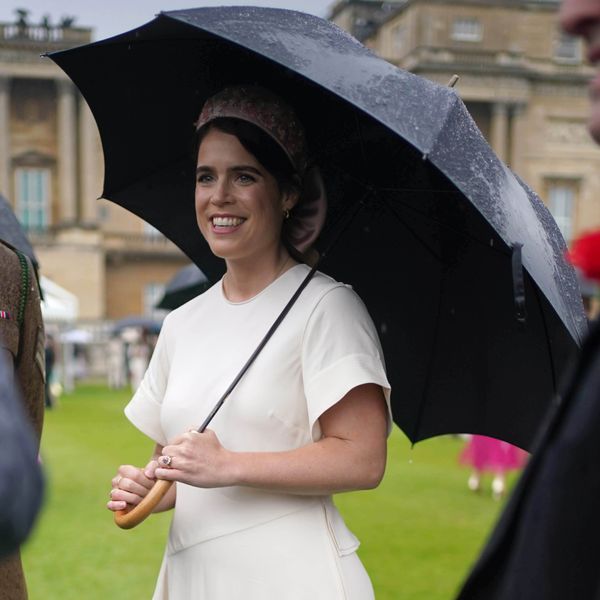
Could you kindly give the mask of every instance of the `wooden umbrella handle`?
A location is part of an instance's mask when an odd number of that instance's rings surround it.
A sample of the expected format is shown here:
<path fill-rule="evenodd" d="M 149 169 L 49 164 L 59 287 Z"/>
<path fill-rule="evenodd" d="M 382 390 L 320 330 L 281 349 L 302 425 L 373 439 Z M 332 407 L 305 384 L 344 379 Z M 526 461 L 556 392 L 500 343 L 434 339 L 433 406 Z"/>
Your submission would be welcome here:
<path fill-rule="evenodd" d="M 130 529 L 135 527 L 149 516 L 160 501 L 167 493 L 174 481 L 161 480 L 157 480 L 146 496 L 142 500 L 139 504 L 130 509 L 126 509 L 115 512 L 114 518 L 116 525 L 123 529 Z"/>

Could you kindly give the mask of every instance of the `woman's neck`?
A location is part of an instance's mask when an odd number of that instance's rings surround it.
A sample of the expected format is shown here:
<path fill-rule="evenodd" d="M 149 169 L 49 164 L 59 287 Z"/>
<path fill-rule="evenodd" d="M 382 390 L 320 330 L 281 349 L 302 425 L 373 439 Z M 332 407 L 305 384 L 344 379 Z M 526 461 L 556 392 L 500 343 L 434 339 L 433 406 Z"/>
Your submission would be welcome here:
<path fill-rule="evenodd" d="M 285 248 L 281 248 L 277 254 L 269 259 L 258 262 L 257 261 L 247 262 L 228 260 L 226 273 L 223 279 L 223 293 L 230 302 L 242 302 L 254 297 L 289 269 L 298 264 L 289 254 Z"/>

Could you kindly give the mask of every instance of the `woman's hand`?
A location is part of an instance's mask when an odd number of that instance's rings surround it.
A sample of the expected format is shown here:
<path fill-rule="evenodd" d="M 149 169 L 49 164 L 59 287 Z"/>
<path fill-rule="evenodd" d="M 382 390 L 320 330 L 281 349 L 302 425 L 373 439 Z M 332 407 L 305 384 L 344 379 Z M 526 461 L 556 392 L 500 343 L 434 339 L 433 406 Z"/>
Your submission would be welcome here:
<path fill-rule="evenodd" d="M 143 469 L 130 465 L 123 465 L 119 467 L 117 475 L 111 480 L 112 488 L 109 495 L 111 500 L 107 503 L 107 508 L 113 511 L 124 510 L 127 505 L 138 505 L 155 483 L 155 472 L 157 465 L 157 461 L 153 460 Z"/>
<path fill-rule="evenodd" d="M 207 429 L 202 433 L 192 430 L 174 439 L 172 443 L 162 449 L 162 456 L 158 457 L 158 466 L 154 474 L 158 479 L 174 480 L 198 487 L 209 488 L 228 486 L 236 483 L 233 472 L 234 454 L 223 447 L 214 432 Z"/>

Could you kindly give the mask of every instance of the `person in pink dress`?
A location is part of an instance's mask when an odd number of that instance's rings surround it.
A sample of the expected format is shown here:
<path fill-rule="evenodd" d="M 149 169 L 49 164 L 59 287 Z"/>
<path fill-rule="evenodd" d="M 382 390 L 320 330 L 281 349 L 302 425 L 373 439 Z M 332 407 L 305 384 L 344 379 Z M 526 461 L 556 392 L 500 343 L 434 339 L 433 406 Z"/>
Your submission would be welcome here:
<path fill-rule="evenodd" d="M 468 488 L 477 493 L 481 488 L 481 481 L 484 474 L 488 472 L 493 474 L 492 485 L 492 497 L 498 500 L 504 496 L 506 489 L 506 472 L 519 469 L 524 465 L 527 453 L 514 445 L 495 438 L 479 435 L 472 435 L 463 449 L 459 458 L 460 463 L 472 466 L 472 471 L 468 481 Z"/>

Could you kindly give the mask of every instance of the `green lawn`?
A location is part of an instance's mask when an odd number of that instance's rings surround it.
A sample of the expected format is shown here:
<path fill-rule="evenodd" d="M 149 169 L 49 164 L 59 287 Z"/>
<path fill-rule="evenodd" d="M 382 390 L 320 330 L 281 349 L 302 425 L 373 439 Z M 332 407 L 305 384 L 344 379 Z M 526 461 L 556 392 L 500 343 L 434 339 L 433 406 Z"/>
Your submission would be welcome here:
<path fill-rule="evenodd" d="M 153 516 L 134 530 L 123 531 L 114 526 L 111 514 L 105 508 L 111 478 L 120 463 L 144 464 L 153 445 L 128 423 L 121 412 L 130 394 L 110 392 L 102 386 L 84 385 L 72 394 L 61 398 L 59 408 L 47 412 L 42 443 L 42 456 L 48 479 L 48 490 L 45 506 L 34 533 L 22 551 L 31 600 L 137 600 L 150 599 L 163 551 L 169 515 Z M 336 502 L 351 528 L 362 541 L 360 555 L 372 577 L 378 600 L 450 600 L 475 557 L 498 514 L 501 503 L 493 502 L 488 494 L 474 495 L 466 490 L 467 471 L 457 465 L 457 456 L 464 442 L 451 436 L 422 442 L 412 449 L 402 433 L 395 429 L 390 442 L 389 460 L 385 480 L 377 490 L 336 496 Z"/>

